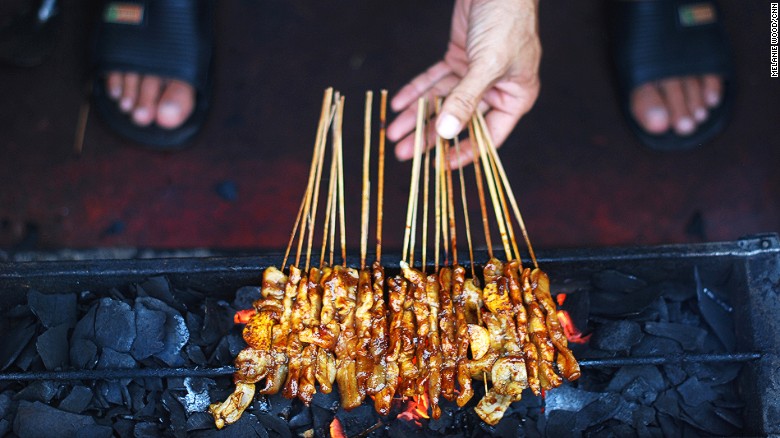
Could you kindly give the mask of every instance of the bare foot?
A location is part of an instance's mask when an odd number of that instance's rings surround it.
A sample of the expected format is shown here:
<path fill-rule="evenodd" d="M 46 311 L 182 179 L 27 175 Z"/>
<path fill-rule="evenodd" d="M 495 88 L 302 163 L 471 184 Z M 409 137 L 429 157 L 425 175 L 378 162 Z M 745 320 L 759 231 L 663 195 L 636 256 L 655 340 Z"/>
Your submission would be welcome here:
<path fill-rule="evenodd" d="M 721 103 L 723 92 L 723 85 L 721 77 L 716 75 L 705 75 L 701 76 L 673 77 L 643 84 L 633 90 L 631 96 L 631 110 L 634 118 L 645 131 L 651 134 L 662 134 L 671 129 L 678 135 L 685 136 L 693 134 L 699 126 L 708 119 L 710 110 L 715 108 Z"/>
<path fill-rule="evenodd" d="M 158 76 L 142 75 L 132 72 L 125 73 L 119 72 L 110 72 L 107 77 L 105 85 L 109 96 L 116 101 L 119 108 L 122 112 L 127 113 L 136 124 L 143 127 L 156 123 L 160 127 L 168 129 L 174 129 L 182 125 L 193 112 L 195 103 L 195 91 L 191 84 L 180 80 L 159 78 Z"/>

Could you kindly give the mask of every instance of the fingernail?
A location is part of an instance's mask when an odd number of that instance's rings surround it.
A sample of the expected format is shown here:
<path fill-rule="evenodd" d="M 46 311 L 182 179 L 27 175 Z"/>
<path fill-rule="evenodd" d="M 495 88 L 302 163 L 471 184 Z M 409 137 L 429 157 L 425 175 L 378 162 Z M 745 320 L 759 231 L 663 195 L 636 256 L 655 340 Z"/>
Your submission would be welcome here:
<path fill-rule="evenodd" d="M 676 126 L 678 133 L 685 135 L 692 133 L 695 127 L 695 123 L 691 118 L 687 117 L 683 117 L 677 122 Z"/>
<path fill-rule="evenodd" d="M 653 107 L 648 110 L 646 114 L 647 119 L 648 123 L 652 128 L 657 130 L 666 129 L 668 121 L 668 115 L 666 110 L 662 108 L 657 107 Z"/>
<path fill-rule="evenodd" d="M 720 94 L 716 92 L 713 91 L 711 92 L 706 93 L 705 97 L 706 101 L 709 106 L 713 107 L 717 106 L 720 102 Z"/>
<path fill-rule="evenodd" d="M 436 124 L 436 128 L 438 135 L 446 139 L 452 139 L 459 133 L 460 129 L 460 122 L 453 116 L 449 114 L 442 114 L 438 119 Z"/>
<path fill-rule="evenodd" d="M 697 108 L 694 112 L 694 119 L 699 122 L 700 122 L 704 121 L 707 117 L 707 110 L 703 108 Z"/>
<path fill-rule="evenodd" d="M 125 97 L 120 100 L 120 109 L 125 112 L 129 112 L 132 109 L 133 105 L 133 101 L 130 97 Z"/>

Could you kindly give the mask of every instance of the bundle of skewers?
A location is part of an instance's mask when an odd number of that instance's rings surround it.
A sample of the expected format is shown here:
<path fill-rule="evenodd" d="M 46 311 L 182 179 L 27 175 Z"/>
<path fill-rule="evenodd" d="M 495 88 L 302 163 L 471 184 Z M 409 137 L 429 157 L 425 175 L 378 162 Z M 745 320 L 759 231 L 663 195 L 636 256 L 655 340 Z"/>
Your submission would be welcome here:
<path fill-rule="evenodd" d="M 370 268 L 366 261 L 369 223 L 372 92 L 366 93 L 364 129 L 360 251 L 360 267 L 347 267 L 344 204 L 344 175 L 342 133 L 344 97 L 328 88 L 324 96 L 307 186 L 281 267 L 269 267 L 263 272 L 261 298 L 253 303 L 254 310 L 242 333 L 248 346 L 236 357 L 235 390 L 224 402 L 209 406 L 218 428 L 238 420 L 257 392 L 301 399 L 308 406 L 317 390 L 328 394 L 337 383 L 343 409 L 354 409 L 370 397 L 378 414 L 389 415 L 394 398 L 427 398 L 431 417 L 439 418 L 441 397 L 465 406 L 474 395 L 473 380 L 482 380 L 486 393 L 474 409 L 485 423 L 496 425 L 512 402 L 518 401 L 526 388 L 538 395 L 580 376 L 579 366 L 568 346 L 550 290 L 550 281 L 538 264 L 506 174 L 481 114 L 475 115 L 469 125 L 469 144 L 475 155 L 474 171 L 489 259 L 478 276 L 474 256 L 463 169 L 457 170 L 471 271 L 458 264 L 454 173 L 447 164 L 452 151 L 460 155 L 460 143 L 437 138 L 431 148 L 425 144 L 428 101 L 419 99 L 415 135 L 415 150 L 399 274 L 386 279 L 381 259 L 385 140 L 386 92 L 381 93 L 377 175 L 376 253 Z M 329 132 L 332 136 L 319 265 L 312 266 L 312 254 Z M 488 203 L 492 208 L 506 258 L 503 262 L 493 255 Z M 523 266 L 512 218 L 524 237 L 532 267 Z M 427 260 L 429 222 L 433 222 L 433 264 Z M 341 264 L 334 264 L 335 247 L 341 249 Z M 293 245 L 296 249 L 294 262 L 285 270 Z M 422 251 L 414 250 L 419 233 Z M 418 205 L 422 204 L 422 219 L 418 221 Z M 435 217 L 428 218 L 432 204 Z M 421 254 L 418 266 L 414 256 Z"/>

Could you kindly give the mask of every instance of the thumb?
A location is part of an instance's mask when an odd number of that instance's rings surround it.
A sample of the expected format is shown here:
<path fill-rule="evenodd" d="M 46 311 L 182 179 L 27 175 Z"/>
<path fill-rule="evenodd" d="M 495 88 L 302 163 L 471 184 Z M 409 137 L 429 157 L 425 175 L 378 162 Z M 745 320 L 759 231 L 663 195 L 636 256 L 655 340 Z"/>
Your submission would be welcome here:
<path fill-rule="evenodd" d="M 436 130 L 438 135 L 446 139 L 451 139 L 458 135 L 471 118 L 477 109 L 484 93 L 492 84 L 493 76 L 478 72 L 474 69 L 470 69 L 460 82 L 459 82 L 444 101 L 441 111 L 436 123 Z"/>

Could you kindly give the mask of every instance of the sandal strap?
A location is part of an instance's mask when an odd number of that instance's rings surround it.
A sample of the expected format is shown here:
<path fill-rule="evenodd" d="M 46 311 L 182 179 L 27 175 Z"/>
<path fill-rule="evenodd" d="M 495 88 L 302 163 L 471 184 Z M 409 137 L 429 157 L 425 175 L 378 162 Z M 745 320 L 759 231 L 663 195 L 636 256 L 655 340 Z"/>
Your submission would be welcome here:
<path fill-rule="evenodd" d="M 712 73 L 727 76 L 731 75 L 731 63 L 725 33 L 720 22 L 720 10 L 712 0 L 611 0 L 609 10 L 612 56 L 621 86 L 630 90 L 643 83 L 673 76 L 698 75 Z"/>
<path fill-rule="evenodd" d="M 135 71 L 140 73 L 180 79 L 189 83 L 199 90 L 203 90 L 207 84 L 213 46 L 211 19 L 213 11 L 203 12 L 204 7 L 211 8 L 210 0 L 163 0 L 129 1 L 106 1 L 97 32 L 95 56 L 95 67 L 101 74 L 110 71 Z"/>

